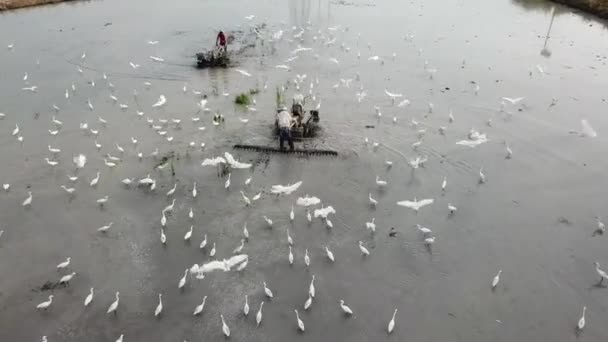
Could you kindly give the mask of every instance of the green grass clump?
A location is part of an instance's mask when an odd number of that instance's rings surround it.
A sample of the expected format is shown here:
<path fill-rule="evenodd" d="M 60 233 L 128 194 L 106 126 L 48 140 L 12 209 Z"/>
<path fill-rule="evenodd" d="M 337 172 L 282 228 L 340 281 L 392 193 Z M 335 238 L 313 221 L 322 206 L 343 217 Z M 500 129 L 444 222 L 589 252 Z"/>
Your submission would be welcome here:
<path fill-rule="evenodd" d="M 235 99 L 235 103 L 239 105 L 243 105 L 246 106 L 250 104 L 251 103 L 251 99 L 249 94 L 245 93 L 240 93 L 242 94 L 237 95 Z"/>

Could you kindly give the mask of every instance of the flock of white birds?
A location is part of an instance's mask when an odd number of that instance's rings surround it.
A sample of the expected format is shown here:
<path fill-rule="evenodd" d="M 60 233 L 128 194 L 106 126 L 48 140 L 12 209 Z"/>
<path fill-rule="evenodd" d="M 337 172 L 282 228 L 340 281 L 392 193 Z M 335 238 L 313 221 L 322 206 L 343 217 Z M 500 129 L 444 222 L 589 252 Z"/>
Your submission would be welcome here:
<path fill-rule="evenodd" d="M 371 54 L 371 45 L 361 49 L 359 36 L 353 48 L 338 40 L 338 32 L 347 33 L 349 28 L 338 26 L 316 31 L 308 26 L 268 32 L 258 31 L 259 38 L 275 42 L 287 40 L 294 48 L 289 59 L 275 67 L 295 74 L 287 81 L 297 93 L 307 93 L 320 108 L 320 96 L 315 89 L 319 83 L 319 78 L 295 73 L 289 63 L 299 58 L 320 58 L 316 51 L 338 45 L 342 54 L 355 54 L 362 63 L 396 63 L 396 54 L 384 57 Z M 329 230 L 334 225 L 330 217 L 337 213 L 332 206 L 323 204 L 320 198 L 306 194 L 293 199 L 287 199 L 297 192 L 302 182 L 284 185 L 274 185 L 266 191 L 249 194 L 252 177 L 247 178 L 244 184 L 231 184 L 231 173 L 249 169 L 253 165 L 237 160 L 229 151 L 219 156 L 209 156 L 202 161 L 202 167 L 210 166 L 229 171 L 223 187 L 230 192 L 236 187 L 241 196 L 243 205 L 250 208 L 265 194 L 280 196 L 302 208 L 308 224 L 319 218 Z M 208 241 L 207 234 L 196 232 L 194 223 L 186 231 L 183 240 L 188 241 L 200 235 L 199 248 L 208 254 L 209 259 L 201 265 L 195 264 L 183 272 L 183 276 L 177 280 L 177 290 L 183 290 L 192 276 L 201 280 L 215 272 L 243 272 L 248 265 L 247 244 L 256 238 L 249 232 L 246 221 L 242 229 L 242 237 L 231 255 L 216 259 L 216 245 L 224 241 Z M 146 157 L 138 147 L 139 138 L 130 137 L 131 149 L 116 143 L 112 146 L 103 146 L 95 140 L 101 130 L 109 129 L 108 120 L 99 115 L 97 129 L 85 122 L 78 123 L 80 128 L 96 147 L 99 154 L 94 156 L 73 155 L 74 171 L 86 167 L 88 158 L 101 158 L 108 169 L 115 168 L 132 153 L 141 160 L 145 157 L 160 158 L 158 148 Z M 198 194 L 196 181 L 189 188 L 189 194 L 179 193 L 176 182 L 166 193 L 157 193 L 157 180 L 151 173 L 140 176 L 121 180 L 126 188 L 136 187 L 169 199 L 171 203 L 160 211 L 158 231 L 159 247 L 168 243 L 165 230 L 171 217 L 175 215 L 176 202 L 184 199 L 178 196 L 197 198 Z M 139 117 L 146 117 L 147 124 L 169 145 L 174 139 L 172 127 L 189 124 L 175 118 L 152 118 L 153 114 L 147 114 L 140 108 L 134 112 Z M 96 299 L 94 287 L 82 286 L 89 290 L 82 295 L 84 307 L 94 306 L 97 301 L 109 314 L 116 315 L 120 310 L 120 293 L 116 292 L 112 303 L 108 298 Z M 129 111 L 129 105 L 121 102 L 110 77 L 101 72 L 101 81 L 88 80 L 87 87 L 107 87 L 110 98 L 118 110 Z M 349 88 L 355 84 L 360 84 L 353 99 L 361 103 L 371 91 L 364 88 L 357 73 L 352 79 L 339 78 L 332 89 Z M 62 274 L 57 281 L 58 285 L 67 286 L 78 277 L 78 272 L 71 269 L 71 257 L 66 257 L 56 267 Z M 455 143 L 471 149 L 488 141 L 486 134 L 472 128 L 468 135 Z M 400 201 L 395 204 L 417 212 L 435 203 L 433 198 L 415 198 Z M 58 119 L 62 111 L 56 103 L 49 104 L 53 112 L 48 131 L 51 136 L 59 135 L 64 124 Z M 404 109 L 412 103 L 402 94 L 384 89 L 384 93 L 397 108 Z M 76 194 L 75 183 L 82 182 L 76 172 L 66 175 L 66 183 L 60 187 L 69 197 Z M 423 243 L 429 248 L 440 240 L 430 228 L 417 225 Z M 49 155 L 43 160 L 51 169 L 59 166 L 58 157 L 62 152 L 60 148 L 48 144 Z M 498 101 L 499 110 L 506 112 L 524 101 L 523 97 L 512 98 L 504 97 Z M 418 140 L 411 146 L 414 152 L 423 144 L 428 127 L 418 128 L 419 123 L 412 118 L 410 125 L 417 130 Z M 287 228 L 285 262 L 294 265 L 294 239 Z M 157 101 L 148 105 L 150 111 L 158 115 L 166 114 L 162 110 L 171 100 L 161 94 Z M 351 308 L 343 298 L 336 298 L 335 309 L 343 311 L 345 319 L 357 312 L 357 308 Z M 308 289 L 308 298 L 302 306 L 302 310 L 310 310 L 315 297 L 315 274 L 312 275 Z M 398 308 L 387 310 L 386 331 L 390 335 L 395 330 Z M 227 338 L 231 335 L 230 324 L 220 311 L 217 315 L 218 327 Z M 34 93 L 44 91 L 31 83 L 31 75 L 25 72 L 21 90 Z M 294 329 L 305 333 L 305 324 L 297 308 L 293 308 Z M 52 311 L 54 296 L 50 296 L 34 308 L 40 311 Z M 427 156 L 419 155 L 408 162 L 413 170 L 424 166 Z M 22 204 L 25 208 L 35 205 L 35 188 L 26 194 Z M 437 127 L 438 134 L 444 134 L 455 118 L 451 110 L 445 117 L 446 126 Z M 17 123 L 10 133 L 18 142 L 23 143 L 25 134 Z M 92 188 L 96 188 L 105 171 L 99 169 L 93 179 L 83 180 Z M 321 247 L 330 263 L 338 263 L 335 252 L 327 245 Z M 374 256 L 361 240 L 354 246 L 365 258 Z M 159 317 L 163 315 L 163 294 L 159 292 L 157 307 L 150 314 Z M 109 234 L 114 227 L 113 219 L 108 218 L 108 223 L 96 229 L 100 234 Z M 207 295 L 192 309 L 192 315 L 197 316 L 204 312 Z M 268 301 L 276 300 L 270 285 L 264 282 L 261 286 Z M 205 96 L 198 101 L 199 113 L 212 111 Z M 369 178 L 381 189 L 390 185 L 377 174 Z M 64 92 L 65 101 L 69 101 L 79 82 L 73 82 Z M 256 326 L 262 323 L 264 301 L 261 301 L 255 315 Z M 372 234 L 376 232 L 375 217 L 361 226 Z M 597 135 L 584 119 L 582 135 L 593 137 Z M 99 195 L 96 204 L 102 207 L 112 200 L 109 195 Z M 242 312 L 246 318 L 250 311 L 249 297 L 244 295 Z M 595 266 L 601 284 L 608 276 L 596 261 Z M 494 290 L 499 284 L 502 270 L 498 270 L 489 287 Z M 190 121 L 202 132 L 206 128 L 199 123 L 204 119 L 196 115 Z M 302 260 L 307 269 L 311 266 L 310 251 L 306 248 Z M 438 71 L 425 61 L 425 69 L 431 80 Z M 242 69 L 234 68 L 239 77 L 253 77 L 253 73 Z M 376 151 L 383 144 L 365 139 L 364 143 Z M 263 213 L 259 213 L 271 230 L 274 226 L 273 219 Z M 445 211 L 450 215 L 456 215 L 458 208 L 449 202 Z M 205 144 L 192 141 L 184 149 L 205 148 Z M 448 176 L 438 185 L 443 193 L 448 192 Z M 166 172 L 169 162 L 155 166 L 154 172 Z M 505 141 L 505 159 L 511 159 L 514 153 Z M 576 328 L 584 330 L 586 306 Z M 328 58 L 329 63 L 341 66 L 340 55 Z M 481 185 L 488 181 L 481 166 L 478 180 Z M 378 106 L 369 112 L 380 120 L 383 116 Z M 290 212 L 284 214 L 293 222 L 297 218 L 292 204 Z M 597 233 L 604 233 L 604 224 L 597 217 Z M 369 193 L 369 205 L 373 207 L 381 204 Z M 310 46 L 303 46 L 305 34 L 313 39 Z M 94 103 L 89 98 L 85 106 L 91 111 L 95 111 Z M 150 56 L 151 61 L 163 63 L 164 59 L 157 56 Z M 195 220 L 193 208 L 189 208 L 187 214 L 190 220 Z M 84 52 L 80 57 L 80 65 L 85 65 L 87 56 Z M 128 60 L 129 65 L 136 71 L 140 64 Z M 385 166 L 389 170 L 395 162 L 386 159 Z M 85 73 L 79 65 L 77 71 L 82 80 Z M 428 114 L 433 112 L 435 105 L 428 103 Z M 474 84 L 474 94 L 480 91 L 480 84 Z M 8 50 L 18 49 L 18 45 L 9 44 Z M 9 191 L 11 184 L 3 184 L 3 190 Z M 122 334 L 115 341 L 122 342 L 126 335 Z M 159 41 L 147 41 L 148 45 L 157 45 Z M 212 125 L 221 125 L 221 121 L 213 120 Z M 183 85 L 183 93 L 188 92 L 188 85 Z M 412 41 L 414 36 L 408 35 L 405 41 Z M 255 16 L 247 16 L 246 20 L 254 20 Z M 193 90 L 193 94 L 202 95 L 200 91 Z M 0 113 L 2 119 L 10 114 Z M 370 55 L 362 58 L 367 49 Z M 148 82 L 144 82 L 146 88 L 152 85 Z M 240 119 L 244 124 L 249 119 Z M 0 239 L 5 231 L 0 230 Z M 318 305 L 333 305 L 325 302 Z M 252 105 L 248 110 L 256 111 Z M 397 116 L 391 120 L 397 123 Z M 48 341 L 44 335 L 41 341 Z"/>

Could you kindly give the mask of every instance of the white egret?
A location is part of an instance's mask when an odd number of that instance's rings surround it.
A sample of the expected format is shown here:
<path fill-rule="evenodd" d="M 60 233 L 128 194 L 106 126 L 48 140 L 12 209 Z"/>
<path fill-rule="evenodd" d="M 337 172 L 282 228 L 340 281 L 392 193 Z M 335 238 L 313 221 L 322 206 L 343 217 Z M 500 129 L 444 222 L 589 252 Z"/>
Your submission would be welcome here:
<path fill-rule="evenodd" d="M 431 229 L 424 227 L 423 227 L 418 224 L 417 225 L 416 224 L 417 228 L 424 236 L 427 236 L 431 234 L 432 233 Z"/>
<path fill-rule="evenodd" d="M 124 334 L 121 334 L 117 340 L 114 342 L 123 342 Z"/>
<path fill-rule="evenodd" d="M 59 270 L 66 268 L 70 265 L 71 259 L 71 257 L 67 257 L 66 260 L 57 265 L 56 268 Z"/>
<path fill-rule="evenodd" d="M 164 227 L 166 226 L 167 220 L 166 215 L 165 217 L 165 213 L 163 210 L 161 218 L 161 226 Z"/>
<path fill-rule="evenodd" d="M 600 275 L 600 280 L 599 284 L 602 284 L 603 280 L 606 279 L 608 280 L 608 275 L 604 270 L 600 269 L 600 265 L 599 262 L 595 261 L 594 264 L 596 268 L 596 272 Z"/>
<path fill-rule="evenodd" d="M 247 206 L 251 205 L 251 201 L 245 194 L 241 189 L 240 193 L 244 202 L 245 202 L 246 206 Z"/>
<path fill-rule="evenodd" d="M 375 218 L 372 218 L 371 222 L 366 222 L 366 228 L 372 231 L 372 233 L 374 233 L 376 229 L 375 220 Z"/>
<path fill-rule="evenodd" d="M 187 280 L 188 271 L 190 270 L 186 269 L 182 278 L 179 280 L 178 285 L 178 289 L 183 289 L 186 284 Z"/>
<path fill-rule="evenodd" d="M 287 237 L 287 241 L 290 246 L 293 246 L 293 240 L 289 232 L 289 229 L 286 230 Z"/>
<path fill-rule="evenodd" d="M 166 244 L 167 238 L 166 236 L 163 228 L 161 228 L 160 231 L 160 240 L 163 245 L 165 245 Z"/>
<path fill-rule="evenodd" d="M 313 273 L 312 277 L 311 282 L 309 286 L 309 294 L 313 299 L 315 296 L 315 288 L 314 283 L 315 279 L 315 275 Z"/>
<path fill-rule="evenodd" d="M 173 199 L 171 204 L 167 206 L 163 209 L 163 213 L 172 213 L 173 209 L 174 209 L 175 203 L 175 201 L 177 200 Z"/>
<path fill-rule="evenodd" d="M 115 297 L 115 301 L 111 304 L 107 310 L 107 314 L 112 313 L 112 311 L 115 315 L 117 313 L 117 309 L 119 304 L 119 292 L 116 292 Z"/>
<path fill-rule="evenodd" d="M 444 192 L 447 186 L 447 177 L 444 176 L 441 187 L 442 192 L 443 190 Z"/>
<path fill-rule="evenodd" d="M 76 189 L 74 188 L 68 188 L 64 185 L 59 186 L 69 194 L 73 194 L 74 193 Z"/>
<path fill-rule="evenodd" d="M 249 312 L 250 309 L 248 301 L 248 295 L 245 295 L 245 301 L 244 305 L 243 310 L 244 315 L 247 316 Z"/>
<path fill-rule="evenodd" d="M 364 256 L 369 256 L 370 254 L 369 250 L 365 247 L 363 246 L 362 241 L 358 241 L 359 248 L 361 252 Z"/>
<path fill-rule="evenodd" d="M 501 277 L 502 270 L 499 270 L 497 274 L 495 276 L 492 281 L 492 289 L 496 288 L 500 280 L 500 275 Z"/>
<path fill-rule="evenodd" d="M 305 254 L 304 258 L 305 264 L 308 268 L 310 265 L 310 258 L 308 252 L 307 248 L 306 250 L 305 248 Z"/>
<path fill-rule="evenodd" d="M 86 307 L 92 302 L 94 295 L 94 289 L 92 286 L 90 289 L 90 292 L 85 299 L 84 304 L 85 308 Z"/>
<path fill-rule="evenodd" d="M 245 239 L 241 239 L 240 244 L 240 245 L 235 248 L 232 252 L 234 254 L 240 254 L 242 250 L 244 247 Z"/>
<path fill-rule="evenodd" d="M 380 176 L 376 176 L 376 183 L 379 187 L 383 187 L 387 186 L 388 182 L 384 180 L 382 180 L 378 177 Z"/>
<path fill-rule="evenodd" d="M 393 314 L 391 320 L 390 320 L 387 328 L 388 334 L 391 334 L 394 329 L 395 325 L 395 318 L 396 314 L 398 311 L 398 309 L 395 309 Z"/>
<path fill-rule="evenodd" d="M 516 105 L 517 104 L 523 100 L 524 100 L 524 97 L 512 98 L 506 97 L 502 97 L 502 100 L 504 100 L 512 104 L 512 105 Z"/>
<path fill-rule="evenodd" d="M 325 247 L 326 255 L 331 262 L 334 262 L 335 260 L 334 256 L 332 251 L 329 250 L 328 246 Z"/>
<path fill-rule="evenodd" d="M 372 197 L 371 193 L 369 193 L 369 201 L 370 205 L 374 206 L 375 207 L 378 203 L 378 201 Z"/>
<path fill-rule="evenodd" d="M 291 209 L 289 216 L 291 222 L 292 221 L 293 222 L 295 218 L 294 208 L 292 204 Z"/>
<path fill-rule="evenodd" d="M 454 206 L 450 203 L 448 203 L 448 209 L 450 213 L 451 214 L 453 214 L 457 211 L 457 207 Z"/>
<path fill-rule="evenodd" d="M 307 218 L 307 220 L 310 224 L 312 221 L 312 216 L 310 210 L 307 209 L 306 212 Z"/>
<path fill-rule="evenodd" d="M 310 307 L 312 303 L 312 298 L 310 294 L 309 293 L 308 299 L 305 301 L 304 306 L 304 310 L 308 310 Z"/>
<path fill-rule="evenodd" d="M 263 217 L 266 222 L 270 228 L 272 227 L 273 223 L 273 221 L 264 215 Z"/>
<path fill-rule="evenodd" d="M 486 178 L 484 173 L 483 171 L 483 167 L 481 167 L 479 171 L 479 183 L 482 184 L 486 182 Z"/>
<path fill-rule="evenodd" d="M 190 230 L 188 230 L 184 236 L 184 241 L 190 241 L 190 239 L 192 236 L 192 231 L 194 228 L 194 226 L 190 226 Z"/>
<path fill-rule="evenodd" d="M 101 205 L 99 206 L 104 206 L 108 201 L 109 200 L 109 196 L 107 195 L 103 197 L 96 200 L 97 204 Z"/>
<path fill-rule="evenodd" d="M 247 222 L 245 222 L 243 228 L 243 235 L 248 241 L 249 237 L 249 233 L 247 227 Z"/>
<path fill-rule="evenodd" d="M 206 247 L 207 243 L 207 234 L 204 234 L 204 237 L 199 246 L 200 249 L 202 249 Z"/>
<path fill-rule="evenodd" d="M 434 244 L 436 238 L 433 236 L 434 237 L 426 238 L 424 241 L 425 245 L 429 246 L 433 244 Z"/>
<path fill-rule="evenodd" d="M 53 301 L 54 295 L 50 295 L 48 298 L 48 300 L 37 305 L 36 308 L 37 309 L 41 309 L 46 310 L 49 308 Z"/>
<path fill-rule="evenodd" d="M 200 314 L 203 310 L 206 302 L 207 296 L 204 296 L 201 304 L 197 306 L 196 307 L 193 313 L 193 316 L 196 316 Z"/>
<path fill-rule="evenodd" d="M 403 206 L 412 209 L 417 213 L 419 209 L 434 202 L 434 199 L 426 199 L 420 200 L 418 201 L 415 197 L 413 201 L 406 200 L 397 202 L 397 205 Z"/>
<path fill-rule="evenodd" d="M 172 196 L 175 192 L 177 187 L 177 183 L 175 183 L 173 188 L 169 190 L 166 194 L 168 197 Z"/>
<path fill-rule="evenodd" d="M 273 298 L 273 294 L 272 292 L 267 286 L 266 282 L 264 281 L 263 283 L 264 291 L 266 295 L 269 299 L 271 299 Z"/>
<path fill-rule="evenodd" d="M 259 326 L 262 320 L 262 310 L 264 302 L 263 300 L 260 304 L 259 308 L 256 315 L 256 324 Z"/>
<path fill-rule="evenodd" d="M 294 309 L 294 311 L 296 315 L 297 320 L 298 328 L 301 332 L 303 332 L 305 331 L 305 327 L 303 322 L 300 318 L 297 309 Z"/>
<path fill-rule="evenodd" d="M 101 227 L 96 230 L 103 233 L 107 232 L 112 226 L 113 224 L 113 222 L 108 223 L 110 224 Z"/>
<path fill-rule="evenodd" d="M 76 274 L 76 272 L 73 272 L 60 278 L 59 284 L 61 285 L 62 284 L 69 285 L 69 283 L 73 278 Z"/>
<path fill-rule="evenodd" d="M 45 158 L 45 160 L 48 165 L 53 167 L 58 165 L 60 163 L 56 161 L 52 161 L 48 158 Z"/>
<path fill-rule="evenodd" d="M 260 199 L 262 194 L 262 192 L 259 192 L 259 193 L 255 195 L 252 197 L 252 201 L 256 201 Z"/>
<path fill-rule="evenodd" d="M 582 315 L 578 322 L 577 327 L 579 331 L 582 331 L 584 329 L 585 325 L 585 320 L 586 306 L 583 307 Z"/>
<path fill-rule="evenodd" d="M 340 306 L 343 312 L 347 315 L 352 315 L 353 313 L 353 312 L 349 306 L 345 305 L 345 301 L 342 299 L 339 300 Z"/>
<path fill-rule="evenodd" d="M 229 173 L 228 176 L 228 178 L 225 183 L 225 189 L 228 189 L 230 187 L 231 181 L 231 173 Z"/>
<path fill-rule="evenodd" d="M 195 198 L 197 197 L 197 185 L 195 181 L 193 184 L 192 193 L 192 197 Z"/>
<path fill-rule="evenodd" d="M 91 187 L 95 187 L 98 183 L 100 178 L 100 172 L 97 172 L 95 178 L 91 180 L 90 185 Z"/>
<path fill-rule="evenodd" d="M 227 337 L 230 337 L 230 330 L 224 319 L 224 317 L 221 313 L 220 315 L 222 326 L 222 330 L 223 334 Z"/>
<path fill-rule="evenodd" d="M 212 249 L 210 251 L 209 256 L 213 257 L 214 255 L 215 257 L 216 251 L 216 244 L 217 243 L 213 242 Z"/>
<path fill-rule="evenodd" d="M 192 208 L 190 208 L 189 211 L 188 215 L 190 219 L 194 219 L 194 213 Z"/>
<path fill-rule="evenodd" d="M 288 256 L 289 264 L 293 266 L 294 258 L 292 251 L 292 247 L 291 245 L 287 247 L 289 247 L 289 252 Z"/>
<path fill-rule="evenodd" d="M 31 191 L 28 191 L 28 197 L 23 201 L 22 206 L 30 206 L 32 202 L 33 196 Z"/>
<path fill-rule="evenodd" d="M 159 301 L 159 302 L 154 312 L 154 316 L 157 317 L 162 313 L 163 308 L 162 297 L 162 293 L 159 293 L 158 297 Z"/>

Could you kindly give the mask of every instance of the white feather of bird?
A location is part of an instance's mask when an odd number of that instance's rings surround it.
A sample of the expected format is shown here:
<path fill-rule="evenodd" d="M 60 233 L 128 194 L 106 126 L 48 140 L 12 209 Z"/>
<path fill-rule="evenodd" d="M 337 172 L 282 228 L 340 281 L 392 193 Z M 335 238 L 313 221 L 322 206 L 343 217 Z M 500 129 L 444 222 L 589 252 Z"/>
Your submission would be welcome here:
<path fill-rule="evenodd" d="M 189 230 L 186 233 L 184 237 L 184 241 L 189 241 L 191 239 L 193 231 L 193 226 L 191 226 Z"/>
<path fill-rule="evenodd" d="M 366 222 L 366 228 L 372 231 L 373 232 L 375 232 L 376 229 L 375 218 L 371 218 L 373 219 L 369 222 Z"/>

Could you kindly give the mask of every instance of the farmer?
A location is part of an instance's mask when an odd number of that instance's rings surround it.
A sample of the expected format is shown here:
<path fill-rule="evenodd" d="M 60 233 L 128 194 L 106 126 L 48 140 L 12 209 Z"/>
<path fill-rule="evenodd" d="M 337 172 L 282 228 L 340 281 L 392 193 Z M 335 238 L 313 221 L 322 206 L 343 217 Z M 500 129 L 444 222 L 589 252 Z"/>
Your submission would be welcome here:
<path fill-rule="evenodd" d="M 291 128 L 295 123 L 291 115 L 285 106 L 280 108 L 280 109 L 277 115 L 277 119 L 279 130 L 280 150 L 283 151 L 284 149 L 284 142 L 286 139 L 289 145 L 290 150 L 294 151 L 294 147 L 293 140 L 291 134 Z"/>

